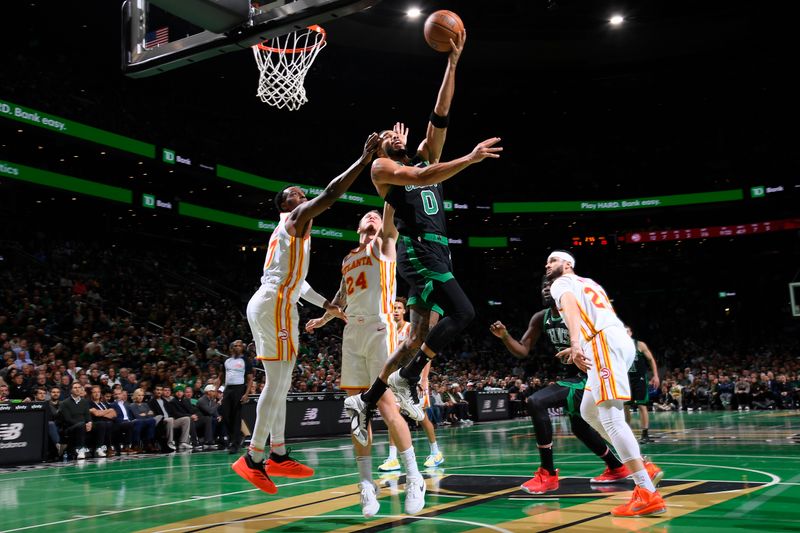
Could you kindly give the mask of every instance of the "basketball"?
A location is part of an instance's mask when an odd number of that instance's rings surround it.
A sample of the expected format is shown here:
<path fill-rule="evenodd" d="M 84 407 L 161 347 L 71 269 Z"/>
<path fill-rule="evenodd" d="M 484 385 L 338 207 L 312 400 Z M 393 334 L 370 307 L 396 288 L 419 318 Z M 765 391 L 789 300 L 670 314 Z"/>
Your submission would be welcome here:
<path fill-rule="evenodd" d="M 424 38 L 430 47 L 439 52 L 449 52 L 451 48 L 450 40 L 456 41 L 457 35 L 465 28 L 461 19 L 455 12 L 447 10 L 438 10 L 429 15 L 424 24 Z"/>

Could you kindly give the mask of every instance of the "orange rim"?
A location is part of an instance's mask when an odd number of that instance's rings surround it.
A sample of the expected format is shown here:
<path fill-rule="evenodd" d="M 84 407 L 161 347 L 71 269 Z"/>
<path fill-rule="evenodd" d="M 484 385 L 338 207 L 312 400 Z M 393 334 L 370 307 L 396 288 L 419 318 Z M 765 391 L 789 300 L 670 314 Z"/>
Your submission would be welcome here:
<path fill-rule="evenodd" d="M 268 46 L 268 40 L 255 45 L 258 49 L 273 52 L 291 54 L 309 52 L 322 45 L 326 38 L 326 32 L 320 25 L 312 25 L 307 27 L 310 30 L 320 33 L 322 38 L 317 42 L 311 46 L 299 48 L 280 48 Z"/>

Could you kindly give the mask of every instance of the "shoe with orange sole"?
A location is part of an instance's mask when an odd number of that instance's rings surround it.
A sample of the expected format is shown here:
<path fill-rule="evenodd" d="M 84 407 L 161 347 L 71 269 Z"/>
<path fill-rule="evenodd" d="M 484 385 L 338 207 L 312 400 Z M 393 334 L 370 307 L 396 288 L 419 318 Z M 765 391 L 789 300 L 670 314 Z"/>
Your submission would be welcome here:
<path fill-rule="evenodd" d="M 666 505 L 663 499 L 658 492 L 651 493 L 647 490 L 636 486 L 629 502 L 616 507 L 610 511 L 612 515 L 618 517 L 636 517 L 658 515 L 666 512 Z"/>
<path fill-rule="evenodd" d="M 284 455 L 278 455 L 273 452 L 266 463 L 266 469 L 269 474 L 277 477 L 300 478 L 305 478 L 313 476 L 315 470 L 291 458 L 288 452 Z"/>
<path fill-rule="evenodd" d="M 604 472 L 600 475 L 591 479 L 589 483 L 615 483 L 625 481 L 632 474 L 625 465 L 613 469 L 607 466 Z"/>
<path fill-rule="evenodd" d="M 541 494 L 559 489 L 558 473 L 560 470 L 556 469 L 555 474 L 550 474 L 547 470 L 542 467 L 540 467 L 535 473 L 534 477 L 519 487 L 528 494 Z"/>
<path fill-rule="evenodd" d="M 277 493 L 277 487 L 267 474 L 263 462 L 259 463 L 253 462 L 249 455 L 250 454 L 246 454 L 233 463 L 231 467 L 239 476 L 246 480 L 259 489 L 266 493 L 271 494 Z"/>

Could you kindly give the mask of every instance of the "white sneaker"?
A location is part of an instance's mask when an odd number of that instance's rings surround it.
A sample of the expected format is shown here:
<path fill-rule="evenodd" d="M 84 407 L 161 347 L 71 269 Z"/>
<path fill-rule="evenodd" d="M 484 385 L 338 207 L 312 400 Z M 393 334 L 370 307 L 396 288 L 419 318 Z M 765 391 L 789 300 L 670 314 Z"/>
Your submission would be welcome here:
<path fill-rule="evenodd" d="M 171 452 L 175 452 L 177 448 L 176 447 L 174 442 L 168 442 L 167 445 L 168 450 Z"/>
<path fill-rule="evenodd" d="M 374 516 L 378 513 L 380 506 L 377 496 L 378 488 L 374 482 L 365 482 L 363 481 L 359 483 L 359 487 L 361 488 L 360 499 L 363 517 L 370 518 Z"/>
<path fill-rule="evenodd" d="M 405 493 L 405 502 L 404 506 L 406 514 L 417 514 L 424 508 L 426 487 L 424 478 L 421 476 L 416 477 L 407 477 Z"/>
<path fill-rule="evenodd" d="M 397 370 L 389 376 L 387 383 L 392 390 L 396 397 L 401 411 L 408 415 L 412 419 L 419 422 L 423 420 L 425 416 L 416 393 L 416 385 L 412 385 L 404 378 L 400 374 L 400 370 Z"/>
<path fill-rule="evenodd" d="M 368 423 L 370 418 L 370 410 L 366 402 L 362 399 L 360 394 L 354 394 L 346 398 L 344 402 L 344 406 L 351 419 L 351 433 L 358 443 L 363 446 L 367 446 L 369 439 Z"/>
<path fill-rule="evenodd" d="M 106 457 L 106 452 L 101 448 L 97 448 L 94 453 L 94 456 L 98 458 L 105 457 Z"/>
<path fill-rule="evenodd" d="M 184 450 L 192 450 L 193 448 L 191 444 L 187 443 L 180 443 L 179 446 L 179 450 L 183 451 Z"/>
<path fill-rule="evenodd" d="M 76 460 L 84 460 L 86 457 L 86 450 L 85 448 L 81 448 L 77 450 Z"/>

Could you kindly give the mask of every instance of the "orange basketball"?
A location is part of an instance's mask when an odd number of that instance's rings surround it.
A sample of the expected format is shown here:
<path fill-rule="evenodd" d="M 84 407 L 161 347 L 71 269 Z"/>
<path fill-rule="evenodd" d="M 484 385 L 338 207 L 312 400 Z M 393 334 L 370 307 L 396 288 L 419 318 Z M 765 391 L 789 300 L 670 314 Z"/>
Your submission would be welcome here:
<path fill-rule="evenodd" d="M 424 24 L 424 37 L 429 46 L 435 50 L 441 52 L 449 52 L 451 49 L 450 40 L 456 41 L 458 35 L 464 28 L 461 18 L 454 12 L 447 10 L 438 10 L 429 15 Z"/>

